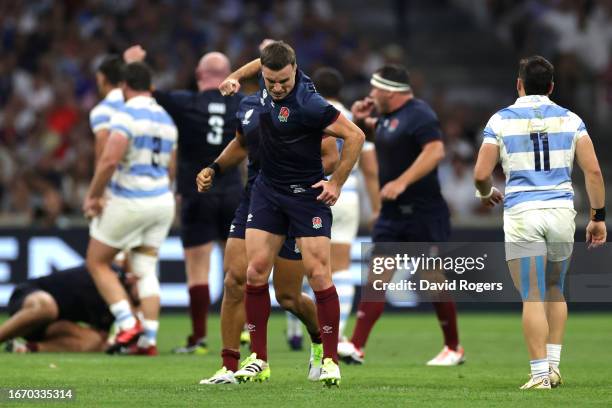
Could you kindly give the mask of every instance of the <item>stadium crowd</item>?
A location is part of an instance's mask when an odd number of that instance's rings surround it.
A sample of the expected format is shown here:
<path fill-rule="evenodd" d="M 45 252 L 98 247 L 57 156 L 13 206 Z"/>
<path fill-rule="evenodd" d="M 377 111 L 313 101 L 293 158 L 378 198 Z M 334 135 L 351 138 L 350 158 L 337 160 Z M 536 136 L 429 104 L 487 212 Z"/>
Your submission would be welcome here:
<path fill-rule="evenodd" d="M 301 68 L 309 74 L 322 65 L 334 67 L 341 71 L 346 82 L 342 97 L 349 104 L 367 92 L 369 77 L 376 68 L 386 62 L 402 62 L 411 68 L 410 52 L 399 37 L 380 46 L 345 14 L 338 13 L 337 5 L 328 0 L 299 0 L 264 2 L 252 0 L 187 1 L 183 2 L 136 0 L 118 2 L 109 0 L 63 1 L 41 0 L 4 2 L 0 8 L 0 223 L 7 225 L 66 226 L 84 222 L 79 210 L 93 172 L 93 137 L 87 125 L 88 113 L 98 99 L 93 70 L 107 53 L 119 53 L 131 44 L 140 43 L 149 51 L 148 58 L 155 72 L 154 84 L 157 89 L 196 88 L 192 68 L 205 50 L 218 50 L 227 54 L 235 67 L 257 56 L 257 46 L 263 38 L 286 39 L 295 46 Z M 483 12 L 487 23 L 497 27 L 502 36 L 523 21 L 519 16 L 526 14 L 535 21 L 541 21 L 558 40 L 551 43 L 551 53 L 562 50 L 563 60 L 556 60 L 560 77 L 566 79 L 555 96 L 572 107 L 572 98 L 585 99 L 582 84 L 585 77 L 607 86 L 588 88 L 598 90 L 597 100 L 610 100 L 611 67 L 610 60 L 610 1 L 559 2 L 541 1 L 504 2 L 494 0 Z M 448 155 L 441 169 L 441 180 L 454 215 L 476 214 L 483 211 L 470 194 L 450 194 L 456 185 L 469 184 L 470 172 L 483 123 L 490 111 L 483 112 L 474 106 L 449 102 L 448 89 L 432 89 L 423 70 L 414 69 L 411 80 L 416 93 L 430 102 L 441 119 Z M 524 40 L 509 36 L 517 52 L 529 51 L 529 41 L 543 38 L 534 34 Z M 580 39 L 586 35 L 601 51 L 580 47 Z M 603 39 L 594 43 L 589 36 Z M 595 52 L 598 58 L 588 57 Z"/>

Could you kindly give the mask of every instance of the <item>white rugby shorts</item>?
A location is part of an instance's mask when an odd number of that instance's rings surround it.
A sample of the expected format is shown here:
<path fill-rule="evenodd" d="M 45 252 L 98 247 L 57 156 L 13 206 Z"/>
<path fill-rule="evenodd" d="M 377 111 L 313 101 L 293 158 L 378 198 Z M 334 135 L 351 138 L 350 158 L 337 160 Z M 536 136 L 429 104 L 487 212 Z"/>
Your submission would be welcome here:
<path fill-rule="evenodd" d="M 119 249 L 128 249 L 140 246 L 160 247 L 168 235 L 175 213 L 175 202 L 172 193 L 168 193 L 152 198 L 125 198 L 112 195 L 108 195 L 106 204 L 101 214 L 90 222 L 90 236 L 107 245 Z"/>
<path fill-rule="evenodd" d="M 576 211 L 571 208 L 546 208 L 528 210 L 513 214 L 504 214 L 504 228 L 506 247 L 506 260 L 509 260 L 526 257 L 546 255 L 549 262 L 556 262 L 563 261 L 571 256 L 574 240 Z"/>

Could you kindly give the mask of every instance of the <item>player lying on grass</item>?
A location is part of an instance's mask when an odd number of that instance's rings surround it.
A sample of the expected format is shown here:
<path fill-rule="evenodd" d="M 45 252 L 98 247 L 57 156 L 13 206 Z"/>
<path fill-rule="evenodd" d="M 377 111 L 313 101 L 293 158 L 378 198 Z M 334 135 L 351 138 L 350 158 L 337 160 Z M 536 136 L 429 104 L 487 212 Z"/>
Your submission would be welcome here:
<path fill-rule="evenodd" d="M 202 170 L 197 178 L 198 191 L 206 191 L 212 187 L 214 177 L 239 165 L 248 155 L 248 181 L 239 207 L 232 222 L 225 251 L 224 264 L 225 273 L 224 290 L 221 312 L 221 327 L 223 343 L 222 358 L 224 366 L 210 378 L 201 381 L 201 384 L 237 384 L 234 374 L 238 369 L 240 340 L 240 332 L 245 322 L 244 295 L 247 266 L 245 239 L 245 229 L 249 211 L 251 188 L 260 170 L 259 146 L 260 142 L 259 122 L 261 113 L 266 111 L 260 104 L 262 92 L 243 98 L 240 104 L 237 115 L 240 121 L 235 138 L 215 161 L 213 165 Z M 287 239 L 275 260 L 273 280 L 277 300 L 282 307 L 295 315 L 307 327 L 312 343 L 308 379 L 318 381 L 321 364 L 322 350 L 321 340 L 314 301 L 301 292 L 304 268 L 294 239 Z M 334 138 L 324 138 L 321 144 L 321 152 L 324 170 L 329 173 L 335 168 L 339 156 Z M 266 379 L 262 374 L 261 379 Z"/>
<path fill-rule="evenodd" d="M 20 352 L 99 352 L 104 351 L 109 330 L 113 324 L 114 318 L 98 291 L 85 265 L 38 278 L 29 280 L 16 286 L 8 302 L 8 310 L 11 317 L 0 326 L 0 343 L 7 341 L 7 351 Z M 133 304 L 136 301 L 134 279 L 130 277 L 119 267 L 115 264 L 114 269 L 131 298 Z M 26 343 L 18 341 L 19 337 L 25 338 Z"/>

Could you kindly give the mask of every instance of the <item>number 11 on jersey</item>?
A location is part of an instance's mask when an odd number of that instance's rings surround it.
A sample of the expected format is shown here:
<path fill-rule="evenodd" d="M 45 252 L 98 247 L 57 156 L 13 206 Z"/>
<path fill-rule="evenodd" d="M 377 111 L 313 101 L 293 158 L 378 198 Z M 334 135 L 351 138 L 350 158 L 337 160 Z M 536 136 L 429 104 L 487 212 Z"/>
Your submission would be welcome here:
<path fill-rule="evenodd" d="M 531 133 L 530 137 L 533 143 L 534 151 L 535 171 L 542 171 L 541 159 L 540 148 L 540 140 L 542 145 L 544 167 L 544 171 L 550 171 L 549 147 L 548 136 L 548 132 L 537 132 L 535 133 Z"/>

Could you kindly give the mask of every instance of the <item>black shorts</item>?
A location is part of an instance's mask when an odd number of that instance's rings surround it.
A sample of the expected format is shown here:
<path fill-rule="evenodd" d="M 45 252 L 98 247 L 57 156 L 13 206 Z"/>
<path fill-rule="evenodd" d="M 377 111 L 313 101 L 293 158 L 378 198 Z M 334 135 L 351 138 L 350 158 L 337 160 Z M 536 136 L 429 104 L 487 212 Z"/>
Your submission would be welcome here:
<path fill-rule="evenodd" d="M 270 233 L 292 237 L 313 237 L 324 236 L 329 238 L 331 234 L 332 214 L 330 207 L 316 199 L 322 189 L 314 189 L 309 186 L 290 186 L 286 190 L 273 186 L 263 179 L 261 173 L 253 185 L 247 228 L 259 229 Z"/>
<path fill-rule="evenodd" d="M 246 224 L 249 212 L 250 200 L 250 190 L 245 190 L 230 227 L 228 239 L 229 238 L 245 239 Z M 285 241 L 279 252 L 278 256 L 285 259 L 294 260 L 301 260 L 302 258 L 294 238 L 288 237 Z"/>
<path fill-rule="evenodd" d="M 238 186 L 235 188 L 230 188 L 221 192 L 193 194 L 183 195 L 181 203 L 181 227 L 180 231 L 182 243 L 184 248 L 202 245 L 215 240 L 223 241 L 227 239 L 231 223 L 235 211 L 239 204 L 242 193 L 242 187 Z"/>
<path fill-rule="evenodd" d="M 381 214 L 374 226 L 372 233 L 372 242 L 447 242 L 450 236 L 450 219 L 446 214 L 438 216 L 428 215 L 414 216 L 397 218 L 387 217 Z"/>
<path fill-rule="evenodd" d="M 26 297 L 32 293 L 43 290 L 27 282 L 16 286 L 9 300 L 7 308 L 10 316 L 12 316 L 18 312 L 22 307 Z M 44 340 L 46 330 L 49 324 L 49 323 L 38 326 L 28 334 L 22 337 L 27 341 L 36 342 Z"/>

